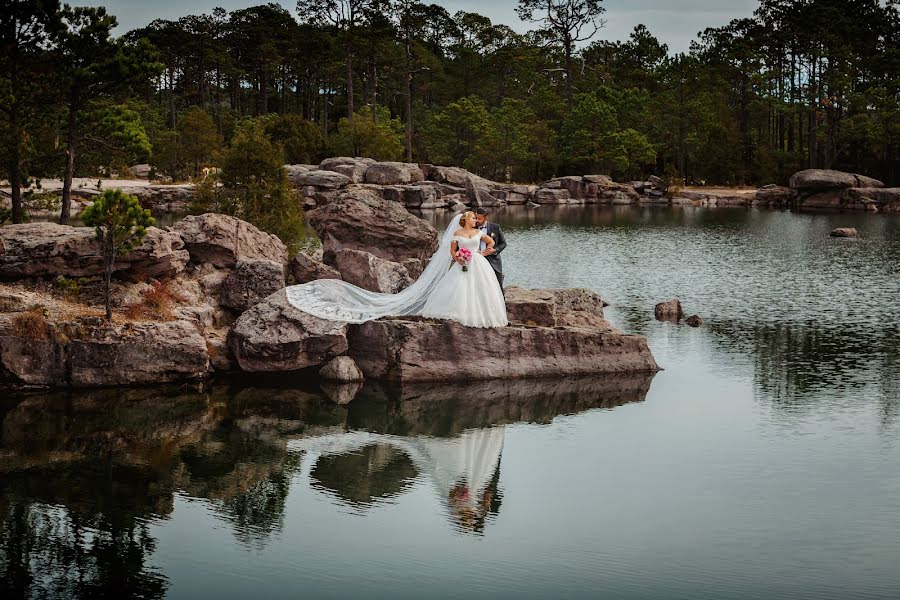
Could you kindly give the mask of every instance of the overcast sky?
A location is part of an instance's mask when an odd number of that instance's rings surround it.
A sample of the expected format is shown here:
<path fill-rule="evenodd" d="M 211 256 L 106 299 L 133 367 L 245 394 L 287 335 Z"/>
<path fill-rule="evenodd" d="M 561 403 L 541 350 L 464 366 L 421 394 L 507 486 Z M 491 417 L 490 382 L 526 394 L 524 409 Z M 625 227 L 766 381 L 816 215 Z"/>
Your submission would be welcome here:
<path fill-rule="evenodd" d="M 703 28 L 727 24 L 731 19 L 750 16 L 758 4 L 758 0 L 605 0 L 607 26 L 598 34 L 598 39 L 619 40 L 625 39 L 636 25 L 643 24 L 673 51 L 687 50 L 691 41 Z M 81 2 L 72 0 L 73 5 L 102 5 L 119 18 L 119 33 L 145 25 L 155 18 L 176 19 L 184 15 L 208 12 L 218 5 L 230 10 L 266 3 L 265 1 L 239 0 L 114 0 Z M 478 12 L 489 17 L 496 23 L 506 24 L 519 31 L 526 31 L 530 26 L 520 21 L 515 13 L 516 0 L 430 0 L 447 8 L 451 14 L 459 10 Z M 287 0 L 280 3 L 293 13 L 297 3 Z"/>

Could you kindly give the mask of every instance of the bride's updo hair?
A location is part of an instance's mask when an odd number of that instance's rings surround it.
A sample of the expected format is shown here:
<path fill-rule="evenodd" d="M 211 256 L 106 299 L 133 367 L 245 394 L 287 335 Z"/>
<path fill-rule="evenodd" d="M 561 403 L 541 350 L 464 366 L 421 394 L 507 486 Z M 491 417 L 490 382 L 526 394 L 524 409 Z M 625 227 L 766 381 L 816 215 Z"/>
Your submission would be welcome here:
<path fill-rule="evenodd" d="M 476 214 L 472 211 L 467 211 L 462 214 L 462 215 L 460 219 L 460 223 L 463 227 L 469 220 L 470 219 L 474 219 Z"/>

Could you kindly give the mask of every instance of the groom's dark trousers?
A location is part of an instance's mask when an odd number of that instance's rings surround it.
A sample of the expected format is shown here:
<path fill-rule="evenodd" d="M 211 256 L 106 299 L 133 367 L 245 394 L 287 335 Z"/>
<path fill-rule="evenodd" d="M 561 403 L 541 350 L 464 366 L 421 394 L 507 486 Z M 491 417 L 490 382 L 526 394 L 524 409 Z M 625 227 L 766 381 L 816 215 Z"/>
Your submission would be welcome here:
<path fill-rule="evenodd" d="M 506 240 L 501 228 L 498 224 L 489 221 L 486 225 L 487 229 L 487 234 L 495 241 L 494 249 L 494 253 L 486 257 L 489 263 L 492 266 L 502 291 L 504 279 L 502 261 L 500 255 L 507 246 Z"/>

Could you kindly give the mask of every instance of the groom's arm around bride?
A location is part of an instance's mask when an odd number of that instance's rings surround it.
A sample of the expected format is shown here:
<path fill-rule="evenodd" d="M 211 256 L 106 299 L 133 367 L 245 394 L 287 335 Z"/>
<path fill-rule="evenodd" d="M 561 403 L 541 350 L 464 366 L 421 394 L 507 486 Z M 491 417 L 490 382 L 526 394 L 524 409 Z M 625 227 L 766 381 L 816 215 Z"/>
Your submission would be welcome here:
<path fill-rule="evenodd" d="M 498 224 L 490 221 L 488 212 L 483 207 L 476 210 L 477 224 L 479 228 L 483 229 L 486 234 L 493 239 L 495 243 L 493 249 L 482 249 L 484 255 L 493 269 L 502 290 L 504 279 L 502 261 L 500 255 L 507 246 L 506 240 L 501 228 Z"/>

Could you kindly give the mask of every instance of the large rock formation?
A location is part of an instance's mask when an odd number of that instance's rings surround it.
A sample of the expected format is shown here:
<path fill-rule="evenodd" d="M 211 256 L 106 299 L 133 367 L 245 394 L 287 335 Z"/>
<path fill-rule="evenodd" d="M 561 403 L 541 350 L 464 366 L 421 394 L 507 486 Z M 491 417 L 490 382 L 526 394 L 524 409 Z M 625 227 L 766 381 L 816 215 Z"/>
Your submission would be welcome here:
<path fill-rule="evenodd" d="M 239 260 L 223 282 L 221 294 L 221 304 L 225 306 L 239 311 L 243 311 L 259 303 L 264 299 L 285 287 L 285 276 L 283 264 L 265 260 Z"/>
<path fill-rule="evenodd" d="M 424 180 L 424 174 L 417 164 L 411 163 L 389 162 L 380 162 L 369 165 L 365 173 L 365 183 L 381 185 L 391 185 L 412 183 Z"/>
<path fill-rule="evenodd" d="M 322 241 L 325 263 L 335 265 L 335 253 L 342 249 L 361 250 L 382 258 L 396 262 L 411 258 L 426 260 L 435 252 L 437 245 L 437 233 L 431 225 L 408 212 L 402 205 L 380 198 L 370 191 L 362 188 L 352 188 L 341 192 L 328 204 L 309 212 L 308 219 Z"/>
<path fill-rule="evenodd" d="M 263 232 L 251 224 L 231 216 L 214 213 L 209 213 L 197 216 L 188 216 L 176 223 L 171 230 L 181 236 L 193 262 L 211 264 L 218 267 L 234 267 L 239 259 L 252 260 L 267 260 L 282 264 L 287 264 L 287 249 L 277 236 Z"/>
<path fill-rule="evenodd" d="M 338 270 L 322 262 L 323 253 L 320 249 L 318 252 L 312 254 L 303 252 L 298 253 L 290 262 L 290 271 L 294 278 L 295 283 L 301 284 L 320 279 L 341 279 L 341 275 Z"/>
<path fill-rule="evenodd" d="M 366 172 L 369 166 L 375 163 L 374 159 L 357 157 L 335 157 L 323 160 L 318 167 L 325 171 L 333 171 L 348 177 L 351 182 L 356 183 L 364 183 Z"/>
<path fill-rule="evenodd" d="M 244 371 L 259 372 L 290 371 L 323 364 L 332 358 L 343 354 L 348 350 L 347 323 L 323 320 L 303 312 L 289 304 L 285 291 L 274 294 L 241 315 L 232 328 L 230 342 L 236 361 Z"/>
<path fill-rule="evenodd" d="M 41 327 L 34 327 L 36 315 L 28 313 L 0 314 L 0 361 L 4 370 L 18 380 L 28 384 L 75 388 L 158 383 L 204 377 L 208 372 L 209 357 L 206 342 L 194 325 L 186 321 L 109 324 L 96 320 L 65 322 L 45 321 Z"/>
<path fill-rule="evenodd" d="M 102 275 L 105 270 L 99 244 L 95 239 L 93 229 L 42 222 L 11 225 L 0 228 L 0 245 L 4 249 L 0 256 L 0 278 L 16 278 L 53 276 L 82 277 Z M 156 277 L 173 275 L 183 270 L 189 258 L 181 238 L 177 234 L 151 227 L 141 245 L 127 255 L 118 259 L 114 266 L 114 271 L 127 271 L 136 276 Z"/>
<path fill-rule="evenodd" d="M 790 177 L 790 188 L 807 192 L 840 189 L 858 187 L 884 187 L 883 183 L 875 179 L 860 175 L 833 170 L 817 169 L 808 169 L 796 173 Z"/>
<path fill-rule="evenodd" d="M 791 177 L 790 184 L 796 198 L 795 203 L 798 208 L 819 209 L 862 210 L 877 212 L 895 212 L 900 210 L 900 188 L 885 188 L 881 181 L 862 175 L 831 170 L 811 169 L 796 173 Z"/>
<path fill-rule="evenodd" d="M 413 281 L 406 267 L 399 263 L 384 259 L 367 252 L 345 248 L 336 252 L 335 263 L 343 280 L 370 291 L 394 294 L 409 286 Z"/>
<path fill-rule="evenodd" d="M 394 318 L 350 326 L 350 353 L 367 379 L 412 382 L 542 377 L 629 372 L 654 372 L 659 369 L 643 337 L 584 327 L 532 327 L 514 326 L 481 330 L 468 328 L 452 321 L 434 321 Z"/>

